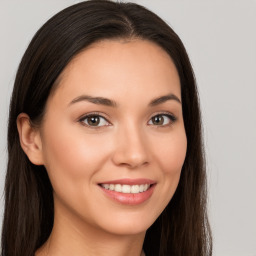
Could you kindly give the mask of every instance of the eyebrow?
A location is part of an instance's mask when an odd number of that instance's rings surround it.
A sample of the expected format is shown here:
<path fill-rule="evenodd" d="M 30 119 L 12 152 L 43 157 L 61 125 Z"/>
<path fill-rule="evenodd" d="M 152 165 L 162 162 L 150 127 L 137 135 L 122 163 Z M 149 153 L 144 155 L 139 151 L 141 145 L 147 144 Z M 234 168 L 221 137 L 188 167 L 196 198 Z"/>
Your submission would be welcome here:
<path fill-rule="evenodd" d="M 116 107 L 117 105 L 118 104 L 114 101 L 103 97 L 94 97 L 86 95 L 81 95 L 83 96 L 80 96 L 72 100 L 69 105 L 79 102 L 83 101 L 87 101 L 98 105 L 103 105 L 112 107 Z"/>
<path fill-rule="evenodd" d="M 169 100 L 174 100 L 179 103 L 181 104 L 181 101 L 176 95 L 172 94 L 167 94 L 169 95 L 165 95 L 152 100 L 149 104 L 149 106 L 155 106 L 163 103 Z"/>
<path fill-rule="evenodd" d="M 87 101 L 98 105 L 103 105 L 113 107 L 117 107 L 118 105 L 115 101 L 102 97 L 94 97 L 87 95 L 81 95 L 72 100 L 69 104 L 70 105 L 74 104 L 75 103 L 83 101 Z M 176 102 L 181 103 L 181 101 L 176 95 L 172 94 L 167 94 L 169 95 L 165 95 L 152 100 L 149 104 L 150 107 L 156 106 L 160 104 L 164 103 L 169 100 L 175 100 Z"/>

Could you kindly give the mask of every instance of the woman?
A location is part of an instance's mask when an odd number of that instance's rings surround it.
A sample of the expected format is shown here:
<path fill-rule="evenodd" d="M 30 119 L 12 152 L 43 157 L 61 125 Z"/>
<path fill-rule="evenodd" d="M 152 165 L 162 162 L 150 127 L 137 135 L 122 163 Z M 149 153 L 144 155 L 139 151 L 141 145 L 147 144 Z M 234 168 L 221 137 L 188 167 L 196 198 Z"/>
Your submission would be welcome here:
<path fill-rule="evenodd" d="M 5 191 L 5 207 L 2 237 L 2 255 L 137 255 L 211 255 L 211 237 L 206 210 L 206 177 L 203 153 L 199 104 L 192 68 L 182 42 L 172 29 L 157 16 L 139 5 L 128 3 L 116 3 L 109 1 L 88 1 L 69 7 L 53 17 L 36 33 L 23 57 L 18 70 L 11 100 L 8 133 L 8 151 L 9 155 Z"/>

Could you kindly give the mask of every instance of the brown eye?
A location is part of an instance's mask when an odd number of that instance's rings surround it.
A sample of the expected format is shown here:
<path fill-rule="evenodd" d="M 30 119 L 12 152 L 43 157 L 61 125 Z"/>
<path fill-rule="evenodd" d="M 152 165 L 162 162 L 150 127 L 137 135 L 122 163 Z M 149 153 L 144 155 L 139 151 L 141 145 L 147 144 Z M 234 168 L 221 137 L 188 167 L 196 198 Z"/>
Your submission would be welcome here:
<path fill-rule="evenodd" d="M 87 120 L 88 124 L 88 125 L 93 126 L 98 126 L 100 122 L 100 118 L 97 116 L 90 116 L 92 117 L 88 117 L 88 122 Z"/>
<path fill-rule="evenodd" d="M 168 114 L 159 114 L 154 116 L 150 119 L 149 124 L 151 125 L 160 126 L 164 126 L 174 123 L 176 121 L 176 117 L 172 115 Z"/>
<path fill-rule="evenodd" d="M 85 117 L 84 117 L 79 121 L 82 122 L 86 125 L 92 127 L 98 127 L 105 126 L 109 125 L 109 122 L 103 117 L 99 115 L 89 115 Z"/>
<path fill-rule="evenodd" d="M 163 125 L 164 123 L 164 117 L 160 115 L 156 115 L 158 116 L 154 116 L 152 119 L 152 123 L 155 125 Z"/>

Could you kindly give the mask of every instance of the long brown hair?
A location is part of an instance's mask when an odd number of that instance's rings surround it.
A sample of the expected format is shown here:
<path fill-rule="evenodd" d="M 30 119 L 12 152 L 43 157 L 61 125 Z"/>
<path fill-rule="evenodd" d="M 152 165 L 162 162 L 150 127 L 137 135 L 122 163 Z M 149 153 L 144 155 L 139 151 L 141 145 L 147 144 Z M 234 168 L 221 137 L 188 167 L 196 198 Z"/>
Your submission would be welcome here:
<path fill-rule="evenodd" d="M 44 166 L 33 165 L 27 158 L 20 145 L 16 122 L 17 117 L 22 111 L 29 115 L 32 122 L 40 124 L 43 117 L 47 99 L 56 85 L 57 79 L 70 60 L 90 44 L 101 40 L 122 38 L 126 39 L 137 38 L 153 42 L 163 48 L 172 59 L 178 71 L 181 87 L 183 115 L 187 139 L 187 152 L 178 187 L 169 204 L 152 226 L 147 231 L 143 247 L 147 256 L 208 256 L 212 254 L 211 234 L 207 216 L 206 205 L 207 198 L 206 183 L 206 173 L 202 140 L 201 121 L 197 90 L 192 68 L 186 51 L 181 41 L 177 35 L 165 22 L 152 12 L 143 7 L 133 3 L 117 3 L 97 0 L 79 3 L 63 10 L 46 22 L 35 35 L 28 47 L 21 61 L 17 73 L 10 105 L 8 133 L 8 163 L 5 187 L 5 206 L 2 235 L 2 256 L 33 256 L 35 252 L 47 239 L 51 232 L 53 224 L 54 204 L 51 184 Z"/>

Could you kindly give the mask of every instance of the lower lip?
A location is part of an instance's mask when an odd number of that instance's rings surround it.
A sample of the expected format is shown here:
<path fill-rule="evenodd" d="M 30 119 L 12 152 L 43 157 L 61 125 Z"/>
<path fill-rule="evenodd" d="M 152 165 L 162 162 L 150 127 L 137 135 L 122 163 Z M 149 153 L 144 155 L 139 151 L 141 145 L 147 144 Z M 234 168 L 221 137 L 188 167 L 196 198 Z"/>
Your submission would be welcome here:
<path fill-rule="evenodd" d="M 154 190 L 155 186 L 155 184 L 153 185 L 151 185 L 149 189 L 147 191 L 139 193 L 123 193 L 110 190 L 108 190 L 100 186 L 101 188 L 107 196 L 122 204 L 131 205 L 137 205 L 141 204 L 150 198 Z"/>

